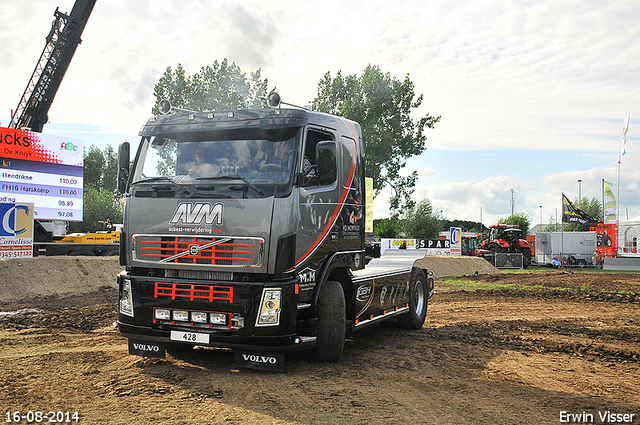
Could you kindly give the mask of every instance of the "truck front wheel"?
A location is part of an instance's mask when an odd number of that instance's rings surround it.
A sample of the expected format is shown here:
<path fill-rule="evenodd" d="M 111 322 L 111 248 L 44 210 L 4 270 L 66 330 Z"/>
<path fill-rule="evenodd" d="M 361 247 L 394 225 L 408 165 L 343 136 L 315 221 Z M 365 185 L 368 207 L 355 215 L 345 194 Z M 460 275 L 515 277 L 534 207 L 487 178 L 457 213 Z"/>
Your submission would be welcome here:
<path fill-rule="evenodd" d="M 403 328 L 415 330 L 420 329 L 423 325 L 426 318 L 428 303 L 428 286 L 426 277 L 424 271 L 418 268 L 413 268 L 411 276 L 409 299 L 409 312 L 401 316 L 397 319 L 397 323 Z"/>
<path fill-rule="evenodd" d="M 316 361 L 333 362 L 338 362 L 344 347 L 346 323 L 346 310 L 344 293 L 341 284 L 335 281 L 326 281 L 321 289 L 317 309 L 318 322 L 317 323 L 317 345 L 311 352 L 312 359 Z"/>

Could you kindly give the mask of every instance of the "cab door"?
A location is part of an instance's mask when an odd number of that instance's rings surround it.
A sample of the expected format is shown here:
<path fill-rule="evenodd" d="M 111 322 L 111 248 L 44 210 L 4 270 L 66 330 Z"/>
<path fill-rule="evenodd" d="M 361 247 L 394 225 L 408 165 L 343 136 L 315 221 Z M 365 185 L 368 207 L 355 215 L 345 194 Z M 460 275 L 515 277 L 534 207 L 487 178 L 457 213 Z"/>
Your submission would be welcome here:
<path fill-rule="evenodd" d="M 300 228 L 298 230 L 296 240 L 296 265 L 309 264 L 312 269 L 316 269 L 318 260 L 338 250 L 341 186 L 339 182 L 340 171 L 338 167 L 339 162 L 340 150 L 336 148 L 336 135 L 334 131 L 322 127 L 309 126 L 305 130 L 297 180 Z"/>

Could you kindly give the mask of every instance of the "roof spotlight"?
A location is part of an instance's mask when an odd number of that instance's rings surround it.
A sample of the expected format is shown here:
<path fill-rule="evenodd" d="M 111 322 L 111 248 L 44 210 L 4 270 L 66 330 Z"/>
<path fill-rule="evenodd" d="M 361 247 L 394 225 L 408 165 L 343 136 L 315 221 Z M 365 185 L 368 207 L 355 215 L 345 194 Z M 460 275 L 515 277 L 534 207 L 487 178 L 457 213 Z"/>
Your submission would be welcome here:
<path fill-rule="evenodd" d="M 169 100 L 165 99 L 164 99 L 159 102 L 159 112 L 163 115 L 164 115 L 170 112 L 172 108 L 170 103 Z"/>
<path fill-rule="evenodd" d="M 267 99 L 268 101 L 269 106 L 274 108 L 280 106 L 281 102 L 281 98 L 279 94 L 274 91 L 269 94 Z"/>

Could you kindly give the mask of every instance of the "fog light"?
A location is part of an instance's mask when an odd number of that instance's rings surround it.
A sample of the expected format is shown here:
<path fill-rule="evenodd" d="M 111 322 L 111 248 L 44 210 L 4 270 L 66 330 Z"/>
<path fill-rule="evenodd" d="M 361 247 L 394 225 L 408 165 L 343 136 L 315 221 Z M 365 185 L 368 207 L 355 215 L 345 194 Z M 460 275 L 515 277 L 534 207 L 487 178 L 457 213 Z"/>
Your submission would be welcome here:
<path fill-rule="evenodd" d="M 206 312 L 192 312 L 191 315 L 191 320 L 192 322 L 201 323 L 207 323 L 208 316 Z"/>
<path fill-rule="evenodd" d="M 188 321 L 189 319 L 189 312 L 187 311 L 180 311 L 176 310 L 174 311 L 173 312 L 173 320 L 178 321 Z"/>
<path fill-rule="evenodd" d="M 167 309 L 155 309 L 155 313 L 154 315 L 156 319 L 161 320 L 170 320 L 171 318 L 171 311 Z"/>
<path fill-rule="evenodd" d="M 257 319 L 256 326 L 260 326 L 279 325 L 279 317 L 281 309 L 280 307 L 281 303 L 281 289 L 264 289 L 261 302 L 259 315 Z"/>
<path fill-rule="evenodd" d="M 120 309 L 120 313 L 134 318 L 134 313 L 132 297 L 131 286 L 131 281 L 127 279 L 122 279 L 122 289 L 121 296 L 119 304 Z"/>
<path fill-rule="evenodd" d="M 227 323 L 227 315 L 222 313 L 210 313 L 210 323 L 213 324 L 222 325 L 226 325 Z"/>

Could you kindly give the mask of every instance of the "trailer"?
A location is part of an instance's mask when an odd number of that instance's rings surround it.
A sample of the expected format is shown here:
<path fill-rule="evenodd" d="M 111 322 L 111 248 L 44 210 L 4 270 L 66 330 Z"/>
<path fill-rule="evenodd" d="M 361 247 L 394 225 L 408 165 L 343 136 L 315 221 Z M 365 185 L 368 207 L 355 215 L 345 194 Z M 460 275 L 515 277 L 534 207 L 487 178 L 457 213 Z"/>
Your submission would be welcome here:
<path fill-rule="evenodd" d="M 161 102 L 159 110 L 167 114 L 151 117 L 140 130 L 141 141 L 130 170 L 130 144 L 122 143 L 118 150 L 118 187 L 125 197 L 124 222 L 120 242 L 120 263 L 126 268 L 117 278 L 119 290 L 118 329 L 128 340 L 130 354 L 162 358 L 167 350 L 189 349 L 196 345 L 233 348 L 237 366 L 282 371 L 286 351 L 309 350 L 314 360 L 338 362 L 342 354 L 346 334 L 386 320 L 395 320 L 402 328 L 417 329 L 423 326 L 435 283 L 428 271 L 416 266 L 418 251 L 371 259 L 367 266 L 365 244 L 365 177 L 363 140 L 359 124 L 342 118 L 301 108 L 282 108 L 277 93 L 269 95 L 270 109 L 190 112 L 172 110 L 168 102 Z"/>
<path fill-rule="evenodd" d="M 597 248 L 597 237 L 596 232 L 592 231 L 586 232 L 536 232 L 535 237 L 536 254 L 535 257 L 538 265 L 550 265 L 554 259 L 564 266 L 584 266 L 593 265 L 593 255 Z"/>

